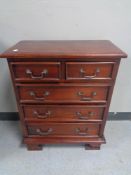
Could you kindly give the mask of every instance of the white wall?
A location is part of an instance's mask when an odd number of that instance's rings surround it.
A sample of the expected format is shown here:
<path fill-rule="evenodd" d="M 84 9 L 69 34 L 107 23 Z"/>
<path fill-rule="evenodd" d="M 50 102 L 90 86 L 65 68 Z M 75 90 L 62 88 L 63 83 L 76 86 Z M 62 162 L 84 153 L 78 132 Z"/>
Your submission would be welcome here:
<path fill-rule="evenodd" d="M 119 73 L 110 110 L 114 112 L 116 111 L 127 112 L 131 111 L 131 45 L 131 0 L 0 0 L 0 50 L 1 52 L 17 42 L 24 39 L 38 39 L 54 40 L 61 39 L 85 39 L 107 39 L 111 40 L 116 44 L 122 49 L 128 53 L 128 59 L 123 59 L 121 64 Z M 6 112 L 17 111 L 16 107 L 14 95 L 7 65 L 6 61 L 2 59 L 0 62 L 0 112 Z"/>

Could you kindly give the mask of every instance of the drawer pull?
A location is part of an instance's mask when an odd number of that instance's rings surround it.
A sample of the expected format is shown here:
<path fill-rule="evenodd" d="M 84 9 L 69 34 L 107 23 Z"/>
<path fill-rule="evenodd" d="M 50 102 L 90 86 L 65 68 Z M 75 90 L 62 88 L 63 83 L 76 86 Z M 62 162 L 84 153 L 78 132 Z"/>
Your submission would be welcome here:
<path fill-rule="evenodd" d="M 52 133 L 53 129 L 51 128 L 50 128 L 46 131 L 41 131 L 41 129 L 37 128 L 39 129 L 36 129 L 37 134 L 39 134 L 41 136 L 46 136 Z"/>
<path fill-rule="evenodd" d="M 82 112 L 76 112 L 76 116 L 80 119 L 88 119 L 95 114 L 93 113 L 95 112 L 88 112 L 87 116 L 84 116 L 80 113 Z"/>
<path fill-rule="evenodd" d="M 82 101 L 89 101 L 93 100 L 93 97 L 96 96 L 97 93 L 96 92 L 92 92 L 90 96 L 86 96 L 85 97 L 84 92 L 78 92 L 78 96 L 80 96 Z"/>
<path fill-rule="evenodd" d="M 94 74 L 94 75 L 89 76 L 84 74 L 87 72 L 82 68 L 80 70 L 80 73 L 82 77 L 87 79 L 91 79 L 96 77 L 100 71 L 100 68 L 96 68 L 96 70 Z"/>
<path fill-rule="evenodd" d="M 35 100 L 45 100 L 45 97 L 49 95 L 50 93 L 47 91 L 45 91 L 45 94 L 44 92 L 43 97 L 38 97 L 35 92 L 31 91 L 30 92 L 30 96 L 33 96 Z"/>
<path fill-rule="evenodd" d="M 33 114 L 39 119 L 44 119 L 48 118 L 51 114 L 51 111 L 48 111 L 43 114 L 39 114 L 38 111 L 34 110 L 36 111 L 33 111 Z"/>
<path fill-rule="evenodd" d="M 76 128 L 76 134 L 84 136 L 82 135 L 88 135 L 88 128 L 85 129 L 85 131 L 82 131 L 78 128 Z"/>
<path fill-rule="evenodd" d="M 26 74 L 29 75 L 30 75 L 31 79 L 43 79 L 47 74 L 48 76 L 48 71 L 49 70 L 45 69 L 42 71 L 40 76 L 37 76 L 33 75 L 32 71 L 30 69 L 26 69 Z"/>

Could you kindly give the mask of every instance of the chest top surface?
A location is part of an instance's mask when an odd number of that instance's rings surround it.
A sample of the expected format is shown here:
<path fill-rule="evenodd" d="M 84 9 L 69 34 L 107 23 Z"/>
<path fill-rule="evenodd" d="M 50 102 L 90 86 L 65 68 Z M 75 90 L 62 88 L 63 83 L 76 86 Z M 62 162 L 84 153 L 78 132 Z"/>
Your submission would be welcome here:
<path fill-rule="evenodd" d="M 103 58 L 104 61 L 104 58 L 125 58 L 128 56 L 127 55 L 110 41 L 106 40 L 51 40 L 24 40 L 17 43 L 17 44 L 10 48 L 0 55 L 1 58 L 49 58 L 75 58 L 79 57 L 88 58 Z"/>

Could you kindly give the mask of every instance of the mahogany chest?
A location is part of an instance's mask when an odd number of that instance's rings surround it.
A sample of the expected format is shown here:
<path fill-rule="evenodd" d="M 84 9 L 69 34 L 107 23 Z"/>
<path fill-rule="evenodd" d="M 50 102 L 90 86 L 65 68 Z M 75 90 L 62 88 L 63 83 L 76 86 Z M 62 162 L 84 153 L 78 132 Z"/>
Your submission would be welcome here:
<path fill-rule="evenodd" d="M 6 51 L 1 56 L 1 58 L 7 58 L 16 96 L 21 124 L 23 133 L 23 141 L 29 150 L 40 150 L 44 144 L 65 143 L 77 143 L 84 144 L 86 149 L 100 149 L 101 144 L 105 143 L 104 130 L 108 114 L 109 107 L 114 86 L 121 58 L 127 57 L 127 55 L 112 43 L 106 40 L 76 41 L 72 41 L 21 41 Z"/>

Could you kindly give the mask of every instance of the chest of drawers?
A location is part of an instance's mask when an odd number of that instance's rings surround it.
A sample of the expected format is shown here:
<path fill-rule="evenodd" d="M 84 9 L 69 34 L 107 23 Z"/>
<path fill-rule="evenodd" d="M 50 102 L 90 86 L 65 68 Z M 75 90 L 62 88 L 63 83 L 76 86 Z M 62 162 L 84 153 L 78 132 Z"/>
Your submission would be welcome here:
<path fill-rule="evenodd" d="M 16 96 L 21 124 L 23 133 L 23 141 L 27 146 L 29 150 L 40 150 L 44 144 L 71 143 L 84 144 L 86 149 L 100 149 L 101 144 L 105 143 L 104 132 L 105 124 L 107 119 L 110 102 L 121 58 L 127 57 L 127 55 L 113 44 L 109 41 L 104 40 L 94 41 L 22 41 L 10 48 L 1 55 L 2 58 L 7 58 Z"/>

